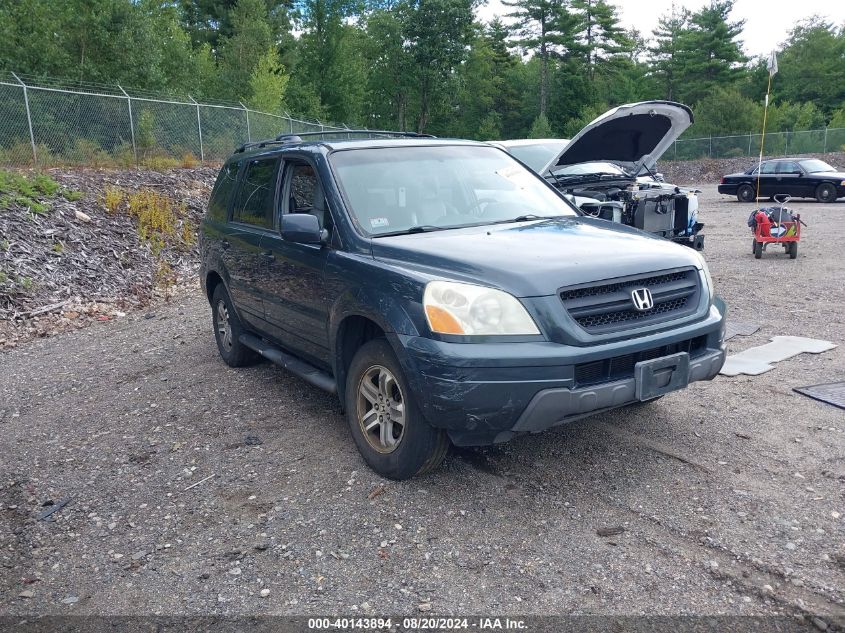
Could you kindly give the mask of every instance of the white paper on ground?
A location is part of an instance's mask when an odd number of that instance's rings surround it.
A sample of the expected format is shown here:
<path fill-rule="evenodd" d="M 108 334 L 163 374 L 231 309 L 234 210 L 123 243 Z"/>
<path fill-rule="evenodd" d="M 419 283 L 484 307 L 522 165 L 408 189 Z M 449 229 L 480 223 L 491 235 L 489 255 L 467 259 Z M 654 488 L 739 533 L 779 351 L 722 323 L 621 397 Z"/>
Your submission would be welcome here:
<path fill-rule="evenodd" d="M 789 336 L 777 336 L 772 338 L 770 343 L 761 346 L 753 347 L 733 355 L 728 356 L 720 374 L 728 376 L 735 376 L 740 374 L 753 375 L 759 375 L 775 368 L 773 364 L 803 353 L 809 353 L 818 354 L 833 349 L 838 346 L 827 341 L 803 337 Z"/>

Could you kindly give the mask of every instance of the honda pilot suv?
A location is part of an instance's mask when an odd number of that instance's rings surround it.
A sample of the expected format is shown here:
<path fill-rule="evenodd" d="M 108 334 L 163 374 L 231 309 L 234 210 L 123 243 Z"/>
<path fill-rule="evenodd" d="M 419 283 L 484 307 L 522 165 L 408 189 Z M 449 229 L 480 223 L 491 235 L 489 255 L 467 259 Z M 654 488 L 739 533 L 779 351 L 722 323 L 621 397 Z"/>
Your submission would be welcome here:
<path fill-rule="evenodd" d="M 201 283 L 210 303 L 217 348 L 225 363 L 236 368 L 266 357 L 320 388 L 337 394 L 356 444 L 368 465 L 384 477 L 404 479 L 438 466 L 451 443 L 464 446 L 503 442 L 523 433 L 535 433 L 598 412 L 651 399 L 717 375 L 725 360 L 723 302 L 715 296 L 708 269 L 700 253 L 617 223 L 583 215 L 553 186 L 500 149 L 481 143 L 396 134 L 391 138 L 341 140 L 288 136 L 241 147 L 221 168 L 201 230 Z"/>

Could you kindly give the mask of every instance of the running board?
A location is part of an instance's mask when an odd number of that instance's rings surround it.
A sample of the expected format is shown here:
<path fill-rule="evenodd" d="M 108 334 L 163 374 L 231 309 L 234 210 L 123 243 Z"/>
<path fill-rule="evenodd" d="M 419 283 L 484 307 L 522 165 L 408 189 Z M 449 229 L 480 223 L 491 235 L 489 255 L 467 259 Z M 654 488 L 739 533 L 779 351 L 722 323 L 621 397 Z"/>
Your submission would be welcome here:
<path fill-rule="evenodd" d="M 337 393 L 337 387 L 335 379 L 331 376 L 304 361 L 286 353 L 277 347 L 251 334 L 240 334 L 239 341 L 244 345 L 257 352 L 265 358 L 298 376 L 307 382 L 323 390 L 333 394 Z"/>

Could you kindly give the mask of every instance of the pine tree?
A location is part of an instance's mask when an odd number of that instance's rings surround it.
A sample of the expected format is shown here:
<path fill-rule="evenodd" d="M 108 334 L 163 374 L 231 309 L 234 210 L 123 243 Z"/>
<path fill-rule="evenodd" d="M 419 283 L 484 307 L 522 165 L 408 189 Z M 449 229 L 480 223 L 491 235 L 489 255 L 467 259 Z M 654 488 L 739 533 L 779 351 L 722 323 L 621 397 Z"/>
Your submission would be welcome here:
<path fill-rule="evenodd" d="M 603 0 L 571 0 L 571 8 L 578 17 L 577 37 L 591 79 L 595 77 L 597 66 L 611 57 L 618 54 L 627 52 L 632 49 L 633 43 L 620 25 L 616 7 Z"/>
<path fill-rule="evenodd" d="M 681 69 L 682 62 L 678 53 L 681 37 L 687 28 L 690 13 L 686 9 L 676 7 L 674 1 L 669 12 L 659 18 L 657 28 L 653 29 L 654 44 L 648 48 L 648 55 L 653 74 L 657 77 L 663 89 L 663 98 L 670 100 L 676 99 L 676 88 Z"/>
<path fill-rule="evenodd" d="M 554 57 L 569 53 L 578 48 L 575 36 L 578 19 L 568 11 L 568 0 L 503 0 L 503 4 L 514 9 L 508 16 L 514 20 L 511 28 L 516 42 L 521 48 L 534 53 L 540 58 L 539 114 L 546 117 L 548 102 L 550 69 L 551 61 Z"/>

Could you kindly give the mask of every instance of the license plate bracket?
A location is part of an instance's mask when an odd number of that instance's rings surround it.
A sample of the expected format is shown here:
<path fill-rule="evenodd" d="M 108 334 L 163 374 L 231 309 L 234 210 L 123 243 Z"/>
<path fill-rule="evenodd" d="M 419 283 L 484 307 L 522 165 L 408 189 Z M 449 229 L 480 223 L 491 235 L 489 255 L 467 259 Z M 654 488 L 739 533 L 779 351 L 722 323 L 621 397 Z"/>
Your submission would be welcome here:
<path fill-rule="evenodd" d="M 690 365 L 689 355 L 686 351 L 667 356 L 636 363 L 635 368 L 636 398 L 641 401 L 649 400 L 669 392 L 684 388 L 689 385 Z"/>

